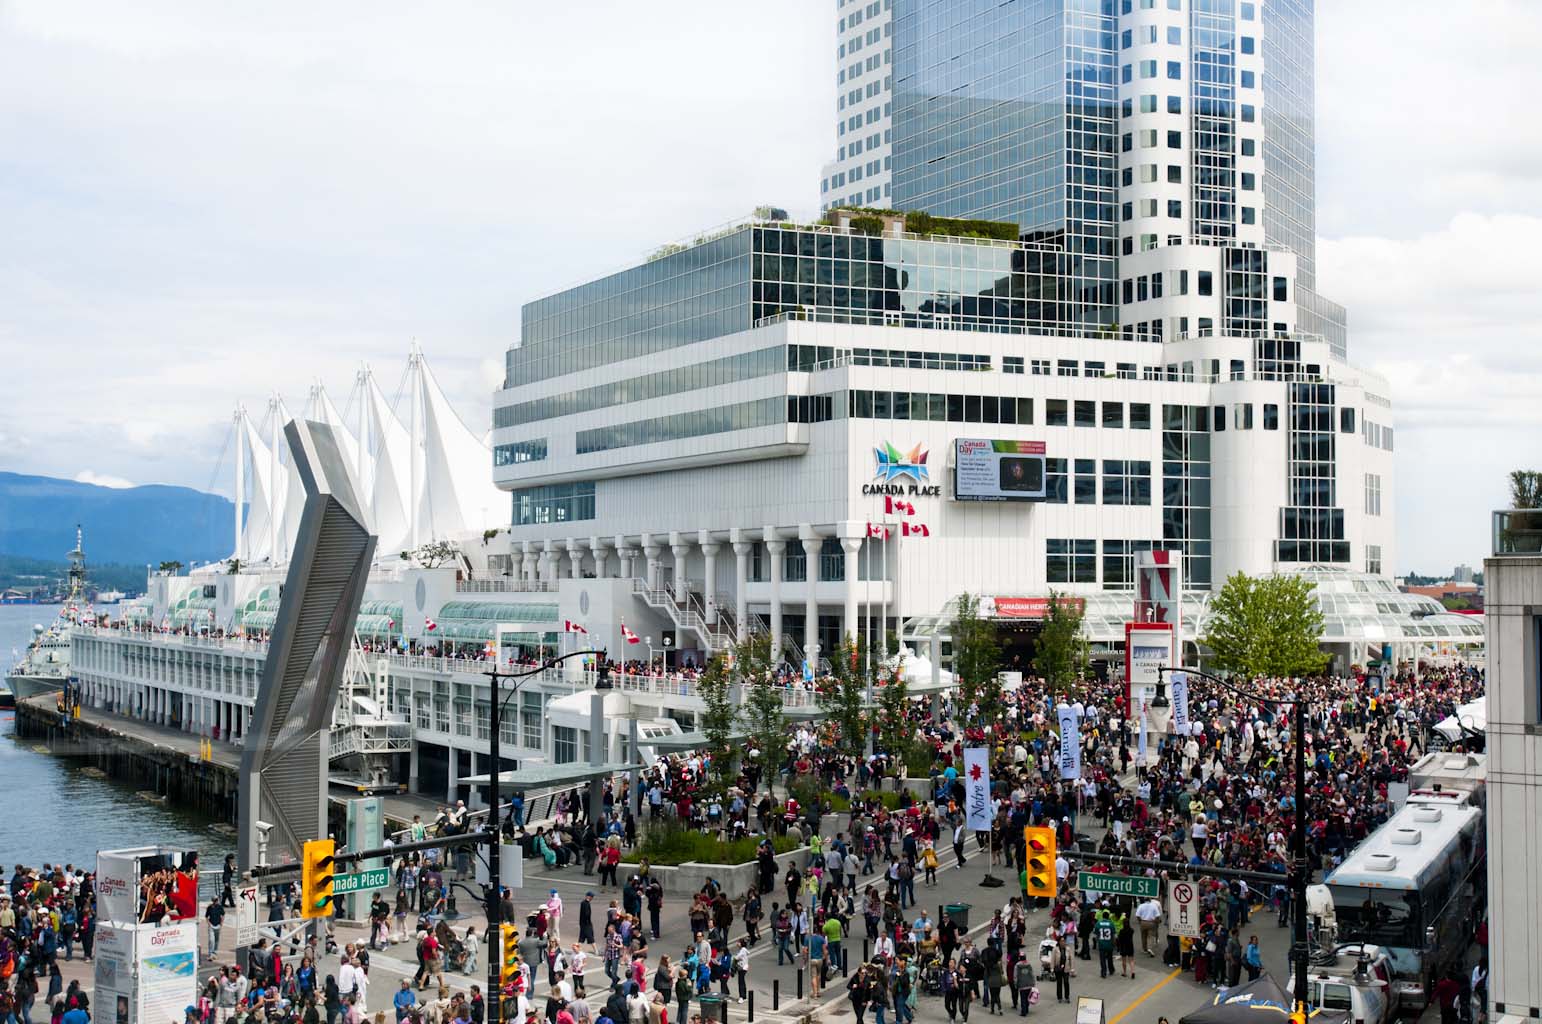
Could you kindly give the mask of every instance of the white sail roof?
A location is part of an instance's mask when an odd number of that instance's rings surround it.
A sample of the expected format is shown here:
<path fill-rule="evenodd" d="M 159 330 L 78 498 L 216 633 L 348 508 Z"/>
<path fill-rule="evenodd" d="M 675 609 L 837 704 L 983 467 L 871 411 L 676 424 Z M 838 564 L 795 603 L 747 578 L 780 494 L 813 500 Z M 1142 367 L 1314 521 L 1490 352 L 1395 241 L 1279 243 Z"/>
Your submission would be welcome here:
<path fill-rule="evenodd" d="M 411 548 L 410 504 L 409 500 L 411 441 L 409 433 L 392 411 L 373 374 L 366 376 L 361 400 L 366 404 L 366 418 L 372 455 L 372 480 L 369 492 L 370 518 L 378 539 L 377 554 L 381 559 Z"/>
<path fill-rule="evenodd" d="M 491 450 L 467 427 L 450 404 L 425 359 L 419 354 L 415 355 L 422 424 L 420 433 L 422 440 L 418 533 L 420 540 L 439 539 L 477 532 L 500 520 L 496 518 L 507 503 L 507 498 L 491 481 Z"/>
<path fill-rule="evenodd" d="M 272 477 L 272 452 L 248 414 L 242 409 L 239 414 L 237 443 L 243 445 L 243 458 L 237 465 L 244 464 L 249 473 L 250 487 L 245 494 L 247 509 L 242 531 L 244 559 L 249 563 L 272 561 L 273 547 L 272 513 L 275 504 Z"/>

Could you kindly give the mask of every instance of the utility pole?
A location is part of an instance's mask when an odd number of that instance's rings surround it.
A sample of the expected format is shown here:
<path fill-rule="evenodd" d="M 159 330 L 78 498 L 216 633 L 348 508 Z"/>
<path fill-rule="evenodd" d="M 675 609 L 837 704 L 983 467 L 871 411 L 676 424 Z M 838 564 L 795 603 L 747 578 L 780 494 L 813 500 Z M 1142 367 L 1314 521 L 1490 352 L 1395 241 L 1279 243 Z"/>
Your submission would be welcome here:
<path fill-rule="evenodd" d="M 490 806 L 487 832 L 489 880 L 483 893 L 487 923 L 487 1024 L 502 1024 L 502 1004 L 501 967 L 505 953 L 501 948 L 501 833 L 499 785 L 501 772 L 501 722 L 503 701 L 512 698 L 519 690 L 519 682 L 550 669 L 571 658 L 590 655 L 604 656 L 604 652 L 583 649 L 553 658 L 530 670 L 517 673 L 502 673 L 495 652 L 493 667 L 485 673 L 491 680 L 489 755 L 491 763 L 489 778 Z M 516 681 L 506 698 L 499 699 L 500 680 Z"/>

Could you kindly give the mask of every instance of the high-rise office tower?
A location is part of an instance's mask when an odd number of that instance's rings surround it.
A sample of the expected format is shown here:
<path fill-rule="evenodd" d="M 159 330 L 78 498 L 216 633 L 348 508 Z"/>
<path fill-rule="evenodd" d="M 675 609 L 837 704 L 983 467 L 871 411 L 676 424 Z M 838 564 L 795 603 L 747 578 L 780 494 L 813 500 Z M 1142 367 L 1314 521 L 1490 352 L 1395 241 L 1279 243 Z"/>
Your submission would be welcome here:
<path fill-rule="evenodd" d="M 824 170 L 823 205 L 879 205 L 946 216 L 1016 221 L 1026 237 L 1059 247 L 1069 323 L 1151 340 L 1220 331 L 1247 335 L 1301 332 L 1322 335 L 1337 354 L 1345 354 L 1345 310 L 1315 293 L 1313 0 L 877 0 L 839 3 L 839 159 Z M 1249 288 L 1268 277 L 1276 306 L 1265 315 L 1259 294 L 1198 290 L 1200 275 L 1214 282 L 1229 274 L 1250 274 Z M 1194 291 L 1142 296 L 1141 280 L 1168 271 L 1179 283 L 1194 277 Z M 1179 301 L 1185 293 L 1219 302 Z"/>

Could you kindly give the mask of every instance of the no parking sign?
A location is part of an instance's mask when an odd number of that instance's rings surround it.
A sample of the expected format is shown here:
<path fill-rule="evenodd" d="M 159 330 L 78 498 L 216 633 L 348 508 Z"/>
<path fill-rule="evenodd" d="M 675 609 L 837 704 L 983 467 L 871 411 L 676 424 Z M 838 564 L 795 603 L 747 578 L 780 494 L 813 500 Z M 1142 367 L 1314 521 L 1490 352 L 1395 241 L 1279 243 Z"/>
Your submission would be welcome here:
<path fill-rule="evenodd" d="M 1199 920 L 1198 893 L 1193 883 L 1180 881 L 1173 883 L 1170 889 L 1168 913 L 1168 928 L 1171 935 L 1194 938 L 1199 938 Z"/>

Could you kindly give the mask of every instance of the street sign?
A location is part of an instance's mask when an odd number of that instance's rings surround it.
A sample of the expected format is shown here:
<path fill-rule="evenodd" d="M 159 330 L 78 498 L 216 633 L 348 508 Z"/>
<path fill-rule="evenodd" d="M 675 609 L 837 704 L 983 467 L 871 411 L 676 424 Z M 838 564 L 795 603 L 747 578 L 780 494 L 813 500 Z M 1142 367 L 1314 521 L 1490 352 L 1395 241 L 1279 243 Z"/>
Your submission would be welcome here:
<path fill-rule="evenodd" d="M 1175 882 L 1171 887 L 1168 908 L 1168 928 L 1171 935 L 1182 937 L 1199 938 L 1199 918 L 1198 895 L 1195 885 L 1190 882 Z"/>
<path fill-rule="evenodd" d="M 1077 888 L 1087 892 L 1140 897 L 1158 897 L 1160 882 L 1155 878 L 1079 871 Z"/>
<path fill-rule="evenodd" d="M 235 946 L 240 947 L 255 945 L 258 937 L 257 917 L 258 891 L 257 886 L 246 886 L 235 890 L 236 904 L 234 911 L 236 930 Z"/>
<path fill-rule="evenodd" d="M 382 868 L 336 876 L 333 881 L 333 894 L 344 894 L 368 890 L 384 888 L 390 885 L 391 877 L 391 869 Z"/>

